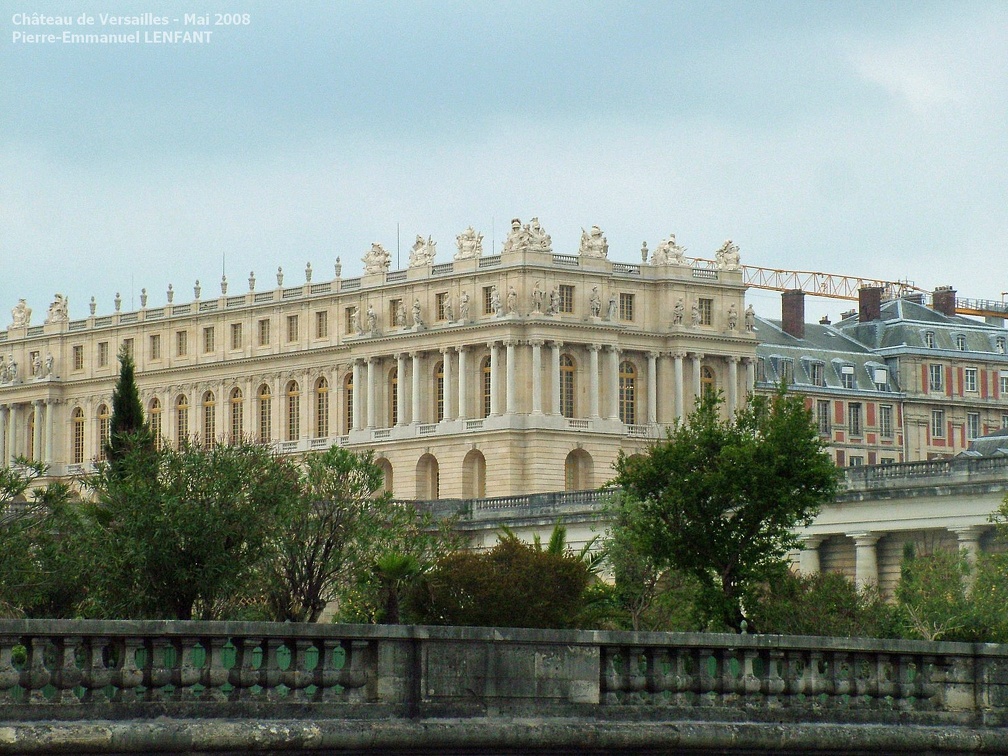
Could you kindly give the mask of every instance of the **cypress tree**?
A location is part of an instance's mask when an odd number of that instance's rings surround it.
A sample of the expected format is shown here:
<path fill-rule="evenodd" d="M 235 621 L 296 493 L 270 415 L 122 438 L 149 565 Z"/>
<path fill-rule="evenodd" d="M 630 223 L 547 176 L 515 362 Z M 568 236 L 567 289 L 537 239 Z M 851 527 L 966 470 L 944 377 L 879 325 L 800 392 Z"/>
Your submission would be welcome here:
<path fill-rule="evenodd" d="M 119 353 L 120 373 L 112 398 L 112 412 L 109 438 L 105 446 L 106 457 L 113 468 L 126 456 L 130 449 L 135 447 L 154 448 L 154 441 L 149 429 L 144 420 L 143 411 L 135 378 L 135 362 L 124 346 Z"/>

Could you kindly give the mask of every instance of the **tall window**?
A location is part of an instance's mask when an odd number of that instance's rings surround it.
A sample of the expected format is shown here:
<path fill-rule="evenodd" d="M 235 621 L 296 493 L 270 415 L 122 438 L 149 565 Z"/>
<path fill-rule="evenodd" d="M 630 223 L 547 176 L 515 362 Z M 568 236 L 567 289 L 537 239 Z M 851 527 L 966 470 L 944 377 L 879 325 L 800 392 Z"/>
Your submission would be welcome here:
<path fill-rule="evenodd" d="M 160 400 L 155 397 L 150 403 L 148 412 L 149 424 L 155 449 L 160 450 L 163 442 L 162 435 L 162 406 Z"/>
<path fill-rule="evenodd" d="M 812 385 L 822 387 L 826 386 L 825 377 L 825 364 L 817 362 L 815 363 L 811 363 L 809 367 L 810 377 Z"/>
<path fill-rule="evenodd" d="M 444 365 L 443 361 L 439 361 L 435 367 L 434 374 L 434 392 L 435 414 L 436 422 L 444 421 L 444 402 L 445 396 Z"/>
<path fill-rule="evenodd" d="M 102 404 L 98 409 L 99 435 L 98 442 L 99 440 L 97 459 L 101 461 L 106 459 L 106 447 L 109 441 L 110 433 L 110 423 L 111 415 L 107 404 Z"/>
<path fill-rule="evenodd" d="M 481 363 L 482 385 L 482 399 L 483 417 L 489 416 L 491 409 L 491 357 L 487 356 Z"/>
<path fill-rule="evenodd" d="M 243 336 L 243 323 L 231 323 L 231 350 L 237 350 L 242 348 Z"/>
<path fill-rule="evenodd" d="M 570 418 L 574 418 L 575 384 L 575 364 L 573 358 L 568 354 L 562 354 L 560 358 L 559 399 L 561 415 Z"/>
<path fill-rule="evenodd" d="M 855 436 L 860 436 L 862 432 L 862 405 L 858 402 L 850 402 L 848 405 L 848 427 L 850 435 Z"/>
<path fill-rule="evenodd" d="M 122 351 L 131 359 L 133 359 L 135 355 L 134 348 L 134 338 L 125 338 L 122 343 Z"/>
<path fill-rule="evenodd" d="M 232 389 L 230 396 L 230 443 L 235 444 L 240 443 L 244 435 L 244 426 L 243 417 L 244 413 L 243 394 L 240 388 L 236 387 Z"/>
<path fill-rule="evenodd" d="M 619 416 L 621 421 L 626 424 L 636 424 L 636 370 L 634 364 L 628 361 L 623 361 L 619 367 Z"/>
<path fill-rule="evenodd" d="M 855 369 L 853 365 L 843 365 L 841 368 L 841 379 L 842 387 L 845 389 L 851 390 L 855 388 Z"/>
<path fill-rule="evenodd" d="M 448 320 L 449 315 L 448 310 L 449 301 L 447 292 L 436 294 L 436 308 L 437 320 L 442 321 Z"/>
<path fill-rule="evenodd" d="M 258 344 L 261 346 L 269 345 L 270 341 L 270 319 L 260 319 L 258 322 Z"/>
<path fill-rule="evenodd" d="M 187 355 L 187 340 L 188 335 L 187 331 L 178 331 L 176 334 L 176 356 L 183 357 Z"/>
<path fill-rule="evenodd" d="M 329 435 L 329 386 L 325 377 L 320 377 L 316 383 L 315 388 L 315 418 L 316 438 L 327 438 Z"/>
<path fill-rule="evenodd" d="M 963 335 L 956 335 L 956 346 L 959 351 L 966 351 L 967 346 L 966 341 L 966 337 Z"/>
<path fill-rule="evenodd" d="M 931 433 L 933 438 L 944 438 L 946 433 L 945 428 L 944 410 L 932 410 Z"/>
<path fill-rule="evenodd" d="M 879 429 L 880 435 L 884 438 L 891 438 L 893 435 L 893 407 L 890 405 L 881 405 L 879 408 Z"/>
<path fill-rule="evenodd" d="M 703 366 L 701 369 L 701 395 L 706 396 L 715 390 L 715 377 L 713 369 L 708 366 Z M 788 364 L 793 366 L 793 362 L 788 361 Z"/>
<path fill-rule="evenodd" d="M 83 411 L 80 407 L 76 407 L 73 411 L 72 416 L 73 432 L 73 464 L 83 464 L 85 455 L 85 416 Z"/>
<path fill-rule="evenodd" d="M 328 311 L 316 311 L 316 338 L 323 339 L 328 337 Z"/>
<path fill-rule="evenodd" d="M 203 328 L 203 353 L 212 353 L 215 349 L 215 330 L 213 326 L 208 326 Z"/>
<path fill-rule="evenodd" d="M 215 411 L 216 405 L 215 396 L 212 391 L 206 391 L 203 396 L 202 401 L 203 423 L 202 421 L 203 437 L 203 444 L 208 447 L 214 445 L 216 438 L 216 420 Z"/>
<path fill-rule="evenodd" d="M 82 370 L 84 366 L 84 354 L 82 345 L 75 345 L 73 348 L 73 368 L 75 371 Z"/>
<path fill-rule="evenodd" d="M 160 360 L 160 349 L 161 343 L 159 334 L 152 334 L 149 338 L 149 352 L 151 360 Z"/>
<path fill-rule="evenodd" d="M 99 367 L 104 367 L 108 365 L 109 357 L 109 347 L 108 342 L 99 342 L 98 347 L 98 363 Z"/>
<path fill-rule="evenodd" d="M 560 307 L 559 308 L 560 312 L 569 314 L 574 312 L 574 303 L 575 287 L 572 285 L 567 285 L 561 284 L 559 288 Z"/>
<path fill-rule="evenodd" d="M 631 293 L 620 293 L 619 298 L 619 316 L 621 320 L 628 321 L 632 321 L 634 318 L 634 295 Z"/>
<path fill-rule="evenodd" d="M 1002 399 L 1008 395 L 1008 371 L 1000 371 L 999 376 L 999 392 Z"/>
<path fill-rule="evenodd" d="M 272 399 L 270 389 L 268 385 L 264 384 L 260 386 L 258 394 L 259 405 L 258 430 L 259 441 L 262 443 L 269 443 L 272 439 Z"/>
<path fill-rule="evenodd" d="M 343 381 L 344 391 L 344 420 L 343 431 L 344 435 L 349 433 L 352 427 L 353 421 L 353 406 L 354 400 L 353 396 L 354 392 L 353 375 L 352 371 L 347 373 Z"/>
<path fill-rule="evenodd" d="M 929 367 L 929 391 L 934 392 L 939 392 L 943 390 L 943 369 L 942 365 L 936 364 L 931 364 Z"/>
<path fill-rule="evenodd" d="M 390 426 L 394 426 L 398 424 L 399 420 L 398 413 L 398 367 L 394 367 L 389 374 L 389 387 L 390 405 L 389 409 L 390 415 Z"/>
<path fill-rule="evenodd" d="M 289 315 L 287 318 L 287 342 L 296 342 L 299 338 L 299 330 L 298 315 Z"/>
<path fill-rule="evenodd" d="M 965 368 L 964 373 L 964 390 L 968 392 L 977 392 L 977 386 L 978 370 L 974 366 L 973 368 Z"/>
<path fill-rule="evenodd" d="M 966 432 L 967 440 L 972 440 L 978 438 L 980 435 L 980 413 L 969 412 L 967 416 Z"/>
<path fill-rule="evenodd" d="M 175 404 L 176 412 L 176 430 L 177 444 L 180 449 L 189 442 L 189 406 L 187 398 L 184 394 L 178 397 Z"/>
<path fill-rule="evenodd" d="M 699 314 L 699 324 L 707 326 L 712 325 L 713 299 L 700 297 L 697 302 Z"/>
<path fill-rule="evenodd" d="M 483 287 L 483 314 L 493 314 L 494 312 L 492 298 L 493 286 Z"/>
<path fill-rule="evenodd" d="M 286 430 L 287 432 L 286 441 L 297 441 L 300 435 L 299 415 L 300 409 L 300 396 L 298 383 L 295 381 L 290 381 L 287 385 L 287 419 Z"/>
<path fill-rule="evenodd" d="M 935 339 L 935 333 L 931 331 L 925 332 L 925 344 L 927 348 L 935 348 L 936 344 Z"/>
<path fill-rule="evenodd" d="M 831 432 L 831 425 L 830 402 L 827 400 L 817 400 L 816 410 L 817 424 L 820 435 L 828 436 Z"/>

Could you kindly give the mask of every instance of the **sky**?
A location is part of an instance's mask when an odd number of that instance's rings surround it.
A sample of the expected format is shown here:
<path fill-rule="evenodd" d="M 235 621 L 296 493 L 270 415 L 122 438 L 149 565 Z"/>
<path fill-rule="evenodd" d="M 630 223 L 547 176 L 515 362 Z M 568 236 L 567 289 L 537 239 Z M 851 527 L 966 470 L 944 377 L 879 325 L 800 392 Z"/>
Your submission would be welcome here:
<path fill-rule="evenodd" d="M 111 313 L 117 292 L 126 310 L 139 308 L 142 288 L 157 307 L 171 283 L 178 302 L 189 301 L 198 278 L 208 299 L 227 275 L 230 295 L 246 292 L 251 270 L 260 289 L 273 287 L 280 266 L 287 286 L 302 283 L 310 261 L 315 282 L 332 279 L 337 256 L 345 277 L 361 274 L 363 254 L 378 241 L 405 265 L 415 236 L 433 236 L 441 262 L 452 259 L 456 236 L 471 225 L 483 234 L 486 253 L 499 248 L 511 219 L 538 217 L 556 252 L 576 254 L 582 228 L 602 227 L 612 260 L 639 263 L 642 240 L 652 249 L 672 232 L 691 256 L 711 258 L 726 238 L 739 245 L 743 264 L 913 282 L 926 289 L 952 284 L 962 296 L 1000 301 L 1008 286 L 1008 179 L 1005 172 L 1008 131 L 1008 2 L 879 2 L 431 2 L 75 0 L 16 0 L 0 9 L 0 330 L 19 297 L 27 299 L 39 324 L 56 292 L 68 296 L 71 319 L 86 317 L 92 295 L 99 315 Z M 25 41 L 64 33 L 138 33 L 139 42 L 117 44 Z M 763 317 L 780 317 L 779 294 L 751 289 L 746 295 Z M 851 308 L 849 303 L 814 298 L 805 304 L 809 319 Z M 113 25 L 109 17 L 144 15 L 167 18 L 167 24 Z M 201 41 L 155 42 L 165 32 L 211 32 Z M 208 16 L 209 25 L 186 24 L 186 14 Z"/>

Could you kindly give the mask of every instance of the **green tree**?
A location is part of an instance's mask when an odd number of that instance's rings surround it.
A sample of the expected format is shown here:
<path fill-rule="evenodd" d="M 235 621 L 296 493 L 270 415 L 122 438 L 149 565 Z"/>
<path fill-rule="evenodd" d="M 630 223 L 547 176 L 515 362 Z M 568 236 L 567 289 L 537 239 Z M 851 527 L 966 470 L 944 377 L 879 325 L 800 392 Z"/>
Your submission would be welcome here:
<path fill-rule="evenodd" d="M 113 392 L 109 439 L 105 445 L 106 457 L 110 466 L 114 469 L 133 447 L 151 451 L 154 447 L 154 440 L 149 429 L 144 420 L 144 415 L 135 378 L 135 363 L 125 346 L 120 351 L 118 357 L 120 368 L 119 378 Z"/>
<path fill-rule="evenodd" d="M 648 555 L 658 568 L 669 568 L 692 576 L 699 582 L 698 611 L 710 627 L 738 628 L 745 615 L 742 609 L 757 598 L 756 588 L 779 574 L 789 549 L 797 546 L 796 527 L 810 524 L 821 504 L 834 496 L 838 473 L 820 441 L 813 421 L 801 398 L 781 391 L 771 397 L 754 397 L 733 419 L 721 419 L 721 396 L 706 394 L 684 424 L 677 424 L 663 441 L 655 443 L 643 455 L 618 455 L 614 482 L 624 491 L 625 521 L 641 553 Z"/>

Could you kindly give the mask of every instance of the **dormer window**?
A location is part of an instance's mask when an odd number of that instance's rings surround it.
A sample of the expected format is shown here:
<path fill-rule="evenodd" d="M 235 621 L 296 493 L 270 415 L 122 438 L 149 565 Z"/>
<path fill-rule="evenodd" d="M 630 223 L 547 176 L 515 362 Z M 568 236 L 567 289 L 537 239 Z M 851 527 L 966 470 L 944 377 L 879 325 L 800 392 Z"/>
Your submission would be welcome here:
<path fill-rule="evenodd" d="M 995 347 L 997 352 L 1003 355 L 1006 351 L 1006 341 L 1004 337 L 997 337 L 995 343 Z"/>
<path fill-rule="evenodd" d="M 932 330 L 925 333 L 925 343 L 926 347 L 931 349 L 935 348 L 935 334 Z"/>
<path fill-rule="evenodd" d="M 813 362 L 808 364 L 808 371 L 812 385 L 820 387 L 826 386 L 825 375 L 825 367 L 824 363 L 818 362 Z"/>
<path fill-rule="evenodd" d="M 855 389 L 855 373 L 853 365 L 842 365 L 840 373 L 841 381 L 843 388 L 848 389 Z"/>
<path fill-rule="evenodd" d="M 959 351 L 966 351 L 966 337 L 963 335 L 956 335 L 956 346 Z"/>
<path fill-rule="evenodd" d="M 888 372 L 886 368 L 877 367 L 872 369 L 873 375 L 873 381 L 877 390 L 880 391 L 888 391 Z"/>

